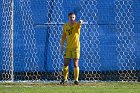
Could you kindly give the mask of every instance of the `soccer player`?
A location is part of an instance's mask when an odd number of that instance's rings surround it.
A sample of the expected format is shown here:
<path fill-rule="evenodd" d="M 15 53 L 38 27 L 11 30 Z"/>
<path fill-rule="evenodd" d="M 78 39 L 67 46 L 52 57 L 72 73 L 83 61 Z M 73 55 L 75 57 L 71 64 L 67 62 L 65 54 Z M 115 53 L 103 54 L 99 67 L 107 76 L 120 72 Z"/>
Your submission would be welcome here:
<path fill-rule="evenodd" d="M 81 20 L 78 22 L 75 21 L 76 17 L 76 14 L 72 12 L 68 14 L 68 20 L 69 20 L 68 22 L 64 24 L 63 28 L 63 32 L 61 40 L 60 45 L 61 50 L 63 50 L 63 46 L 65 41 L 66 41 L 66 47 L 64 57 L 64 61 L 63 74 L 63 78 L 61 82 L 59 83 L 62 84 L 63 84 L 67 82 L 68 72 L 68 66 L 71 58 L 72 59 L 74 60 L 74 80 L 75 78 L 74 84 L 78 85 L 79 84 L 78 80 L 79 76 L 79 68 L 78 63 L 80 56 L 80 39 L 79 41 L 80 35 L 80 31 L 81 25 L 83 22 L 83 20 Z"/>

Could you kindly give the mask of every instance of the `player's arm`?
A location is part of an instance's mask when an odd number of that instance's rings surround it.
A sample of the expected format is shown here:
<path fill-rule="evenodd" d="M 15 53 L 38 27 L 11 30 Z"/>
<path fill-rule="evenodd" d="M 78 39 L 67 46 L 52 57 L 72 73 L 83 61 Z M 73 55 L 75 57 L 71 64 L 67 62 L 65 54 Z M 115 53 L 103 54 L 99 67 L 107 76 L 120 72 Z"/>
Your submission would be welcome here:
<path fill-rule="evenodd" d="M 61 38 L 60 45 L 64 45 L 64 43 L 66 39 L 66 32 L 65 34 L 64 30 Z"/>
<path fill-rule="evenodd" d="M 64 26 L 63 28 L 63 31 L 60 43 L 60 48 L 63 49 L 63 46 L 66 39 L 66 34 L 64 30 Z"/>

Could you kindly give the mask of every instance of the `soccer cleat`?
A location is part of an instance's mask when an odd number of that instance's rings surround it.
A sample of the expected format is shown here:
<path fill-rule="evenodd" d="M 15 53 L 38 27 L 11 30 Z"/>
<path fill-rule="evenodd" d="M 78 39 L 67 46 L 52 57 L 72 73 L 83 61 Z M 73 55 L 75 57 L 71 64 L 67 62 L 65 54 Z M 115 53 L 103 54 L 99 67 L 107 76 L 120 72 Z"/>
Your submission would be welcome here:
<path fill-rule="evenodd" d="M 78 81 L 74 81 L 74 84 L 77 85 L 80 83 Z"/>
<path fill-rule="evenodd" d="M 67 83 L 67 80 L 63 80 L 65 79 L 61 80 L 60 84 L 64 84 Z"/>

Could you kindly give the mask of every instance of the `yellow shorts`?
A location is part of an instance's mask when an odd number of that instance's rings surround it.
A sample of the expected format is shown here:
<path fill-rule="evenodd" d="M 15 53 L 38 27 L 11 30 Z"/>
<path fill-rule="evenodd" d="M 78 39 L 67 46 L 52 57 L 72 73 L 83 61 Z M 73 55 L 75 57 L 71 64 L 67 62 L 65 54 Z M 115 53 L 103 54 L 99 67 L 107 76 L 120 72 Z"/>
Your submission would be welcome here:
<path fill-rule="evenodd" d="M 66 49 L 65 51 L 64 58 L 74 58 L 72 59 L 77 58 L 79 59 L 80 57 L 80 50 L 78 49 Z"/>

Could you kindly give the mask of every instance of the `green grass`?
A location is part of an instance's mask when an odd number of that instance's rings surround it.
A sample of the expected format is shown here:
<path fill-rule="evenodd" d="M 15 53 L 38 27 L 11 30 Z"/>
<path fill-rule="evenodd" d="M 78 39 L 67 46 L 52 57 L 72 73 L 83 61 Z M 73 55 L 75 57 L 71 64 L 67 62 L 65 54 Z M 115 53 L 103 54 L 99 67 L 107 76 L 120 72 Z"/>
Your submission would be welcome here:
<path fill-rule="evenodd" d="M 0 93 L 140 93 L 140 83 L 138 82 L 98 82 L 94 83 L 81 83 L 81 84 L 77 86 L 77 85 L 70 84 L 66 85 L 65 86 L 54 83 L 0 83 Z"/>

